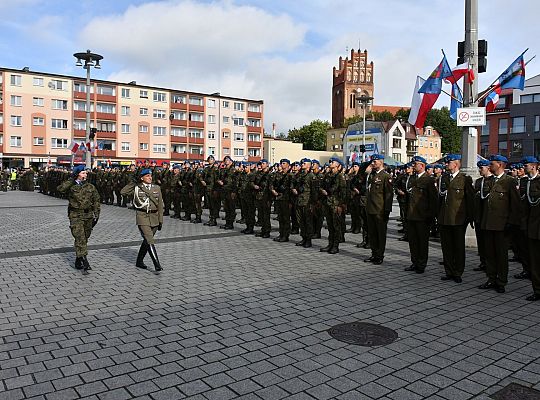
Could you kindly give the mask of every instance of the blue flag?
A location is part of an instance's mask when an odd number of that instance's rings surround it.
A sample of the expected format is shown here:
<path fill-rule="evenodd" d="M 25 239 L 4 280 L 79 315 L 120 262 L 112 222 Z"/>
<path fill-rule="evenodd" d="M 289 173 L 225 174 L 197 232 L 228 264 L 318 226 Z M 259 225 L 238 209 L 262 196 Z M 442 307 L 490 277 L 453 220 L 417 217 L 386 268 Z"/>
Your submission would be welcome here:
<path fill-rule="evenodd" d="M 525 65 L 522 53 L 500 76 L 498 80 L 500 84 L 501 89 L 517 89 L 524 90 L 525 74 Z"/>
<path fill-rule="evenodd" d="M 443 59 L 418 91 L 419 93 L 436 94 L 440 94 L 442 89 L 442 80 L 451 76 L 452 76 L 452 71 L 445 56 L 443 56 Z"/>
<path fill-rule="evenodd" d="M 455 120 L 457 119 L 457 109 L 463 106 L 463 99 L 461 91 L 457 83 L 453 83 L 452 86 L 452 94 L 450 106 L 450 117 Z"/>

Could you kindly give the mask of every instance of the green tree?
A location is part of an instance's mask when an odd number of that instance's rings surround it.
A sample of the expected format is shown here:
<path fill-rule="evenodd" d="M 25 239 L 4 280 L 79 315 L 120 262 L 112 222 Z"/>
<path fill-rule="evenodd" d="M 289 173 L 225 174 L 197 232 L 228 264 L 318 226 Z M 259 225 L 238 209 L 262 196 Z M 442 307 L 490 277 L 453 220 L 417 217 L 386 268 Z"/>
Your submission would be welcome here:
<path fill-rule="evenodd" d="M 395 117 L 397 119 L 401 119 L 402 122 L 407 122 L 410 114 L 410 109 L 404 109 L 402 108 L 396 112 Z"/>
<path fill-rule="evenodd" d="M 442 153 L 461 153 L 461 139 L 462 133 L 461 129 L 457 126 L 456 121 L 450 118 L 449 110 L 446 106 L 439 109 L 433 109 L 429 111 L 424 126 L 432 126 L 438 131 L 442 139 L 441 141 Z"/>
<path fill-rule="evenodd" d="M 288 135 L 289 139 L 296 143 L 302 143 L 304 150 L 326 150 L 326 133 L 331 128 L 331 124 L 327 121 L 317 120 L 312 121 L 309 125 L 305 125 L 300 128 L 296 128 L 289 130 Z"/>

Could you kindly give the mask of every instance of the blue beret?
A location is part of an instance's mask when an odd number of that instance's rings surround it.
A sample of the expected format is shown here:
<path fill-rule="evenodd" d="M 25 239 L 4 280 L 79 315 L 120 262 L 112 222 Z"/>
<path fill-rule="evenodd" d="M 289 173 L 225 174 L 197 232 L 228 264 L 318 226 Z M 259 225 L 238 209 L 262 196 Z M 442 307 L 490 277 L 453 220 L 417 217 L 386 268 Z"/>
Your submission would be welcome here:
<path fill-rule="evenodd" d="M 187 159 L 185 162 L 184 160 L 184 165 L 191 165 L 191 164 Z"/>
<path fill-rule="evenodd" d="M 533 163 L 537 163 L 539 162 L 537 158 L 533 156 L 525 156 L 520 162 L 525 165 L 526 164 Z"/>
<path fill-rule="evenodd" d="M 310 163 L 311 163 L 311 159 L 307 158 L 303 158 L 300 162 L 301 164 L 302 162 L 302 164 L 307 162 Z"/>
<path fill-rule="evenodd" d="M 351 166 L 360 166 L 360 163 L 356 161 L 352 162 Z"/>
<path fill-rule="evenodd" d="M 445 162 L 447 162 L 461 160 L 461 155 L 459 154 L 448 154 L 445 158 Z"/>
<path fill-rule="evenodd" d="M 508 163 L 508 159 L 504 156 L 499 154 L 495 155 L 492 155 L 489 159 L 489 161 L 493 161 L 500 162 Z"/>
<path fill-rule="evenodd" d="M 207 158 L 207 161 L 211 159 L 214 159 L 215 161 L 215 157 L 213 155 L 209 155 Z"/>
<path fill-rule="evenodd" d="M 318 164 L 320 167 L 320 161 L 315 159 L 313 159 L 312 162 L 314 164 Z"/>
<path fill-rule="evenodd" d="M 513 169 L 517 169 L 524 168 L 524 167 L 523 163 L 519 162 L 515 163 L 513 163 L 512 166 Z"/>
<path fill-rule="evenodd" d="M 431 169 L 435 167 L 434 166 L 433 164 L 427 164 L 426 167 L 426 169 L 430 169 L 431 167 Z"/>
<path fill-rule="evenodd" d="M 173 165 L 173 169 L 180 169 L 181 167 L 181 165 L 176 163 L 176 164 Z"/>
<path fill-rule="evenodd" d="M 290 164 L 290 160 L 288 159 L 284 158 L 280 160 L 280 163 L 286 163 Z"/>
<path fill-rule="evenodd" d="M 156 160 L 151 160 L 151 163 L 156 163 L 157 164 Z"/>
<path fill-rule="evenodd" d="M 412 161 L 408 162 L 406 165 L 405 163 L 405 168 L 412 168 L 414 164 L 414 163 L 415 162 Z"/>
<path fill-rule="evenodd" d="M 380 154 L 373 154 L 374 155 L 371 155 L 370 159 L 372 160 L 370 161 L 377 160 L 384 160 L 384 155 Z"/>
<path fill-rule="evenodd" d="M 84 165 L 78 165 L 74 167 L 72 173 L 74 177 L 76 177 L 80 174 L 79 173 L 86 169 Z"/>
<path fill-rule="evenodd" d="M 291 164 L 294 166 L 300 166 L 300 163 L 297 161 L 295 161 Z"/>
<path fill-rule="evenodd" d="M 266 159 L 262 159 L 261 158 L 260 163 L 267 163 L 268 165 L 268 160 Z"/>
<path fill-rule="evenodd" d="M 419 156 L 414 156 L 411 161 L 414 162 L 420 162 L 426 164 L 427 164 L 427 160 L 423 157 Z"/>
<path fill-rule="evenodd" d="M 434 170 L 436 168 L 440 169 L 444 169 L 444 166 L 441 164 L 434 164 L 433 166 Z"/>
<path fill-rule="evenodd" d="M 489 166 L 490 164 L 491 163 L 487 160 L 481 160 L 477 162 L 477 166 L 478 168 L 483 167 Z"/>
<path fill-rule="evenodd" d="M 152 170 L 148 168 L 141 170 L 139 174 L 140 177 L 150 174 L 152 174 Z"/>
<path fill-rule="evenodd" d="M 343 162 L 340 158 L 336 157 L 333 157 L 329 159 L 329 162 L 336 162 L 342 166 L 344 166 Z"/>

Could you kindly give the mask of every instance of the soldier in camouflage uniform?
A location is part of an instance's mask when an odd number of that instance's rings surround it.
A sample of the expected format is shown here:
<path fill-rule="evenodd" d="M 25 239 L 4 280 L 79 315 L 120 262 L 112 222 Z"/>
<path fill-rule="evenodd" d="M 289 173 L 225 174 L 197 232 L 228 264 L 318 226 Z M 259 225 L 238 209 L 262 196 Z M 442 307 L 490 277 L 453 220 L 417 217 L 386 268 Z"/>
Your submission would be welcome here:
<path fill-rule="evenodd" d="M 225 225 L 219 227 L 225 230 L 233 229 L 233 225 L 236 217 L 236 211 L 235 207 L 236 203 L 236 195 L 237 185 L 236 174 L 232 158 L 227 155 L 224 159 L 225 166 L 221 169 L 217 183 L 222 189 L 223 204 L 225 213 Z"/>
<path fill-rule="evenodd" d="M 209 221 L 203 224 L 209 226 L 216 226 L 219 215 L 220 204 L 219 197 L 219 193 L 217 190 L 217 167 L 218 165 L 215 161 L 215 157 L 211 155 L 207 157 L 207 162 L 208 164 L 204 170 L 204 183 L 206 194 L 209 211 Z"/>
<path fill-rule="evenodd" d="M 196 162 L 193 166 L 192 171 L 192 182 L 193 186 L 192 188 L 194 209 L 195 215 L 195 219 L 191 220 L 192 223 L 202 223 L 202 218 L 201 220 L 202 212 L 202 205 L 204 192 L 205 188 L 203 183 L 204 181 L 204 171 L 200 163 Z"/>
<path fill-rule="evenodd" d="M 255 218 L 256 207 L 255 204 L 255 196 L 253 190 L 253 184 L 256 174 L 256 164 L 252 163 L 248 163 L 245 168 L 246 176 L 243 182 L 243 186 L 239 187 L 239 194 L 244 201 L 245 211 L 245 220 L 246 228 L 240 232 L 246 234 L 254 234 Z"/>
<path fill-rule="evenodd" d="M 314 177 L 311 171 L 311 159 L 307 158 L 301 159 L 301 169 L 296 180 L 296 186 L 291 190 L 297 197 L 296 210 L 300 233 L 302 240 L 296 243 L 296 246 L 302 246 L 306 248 L 312 247 L 311 239 L 313 234 L 313 229 L 312 208 L 310 202 L 311 198 L 312 184 Z"/>
<path fill-rule="evenodd" d="M 100 200 L 99 195 L 95 187 L 86 181 L 87 177 L 87 173 L 82 165 L 74 168 L 72 175 L 72 179 L 66 180 L 58 189 L 60 193 L 65 193 L 69 201 L 68 210 L 71 232 L 75 240 L 75 247 L 76 255 L 75 268 L 79 269 L 83 269 L 83 273 L 87 273 L 91 268 L 87 258 L 87 243 L 93 228 L 98 221 L 100 213 Z"/>
<path fill-rule="evenodd" d="M 258 218 L 261 226 L 261 231 L 256 234 L 256 237 L 270 238 L 271 227 L 270 216 L 271 205 L 270 192 L 270 188 L 272 183 L 267 159 L 262 159 L 260 162 L 260 170 L 257 171 L 253 181 L 253 188 L 255 195 Z"/>
<path fill-rule="evenodd" d="M 312 238 L 318 239 L 321 238 L 321 232 L 324 218 L 320 192 L 321 184 L 324 176 L 319 161 L 314 159 L 312 162 L 312 167 L 313 179 L 312 186 L 311 197 L 310 201 L 312 209 L 313 225 L 313 233 Z"/>
<path fill-rule="evenodd" d="M 291 182 L 290 160 L 286 159 L 280 159 L 280 172 L 276 173 L 275 174 L 271 181 L 270 190 L 271 193 L 274 197 L 274 202 L 278 217 L 279 227 L 279 236 L 273 239 L 274 241 L 281 242 L 288 242 L 291 231 L 291 218 L 290 193 L 292 181 Z"/>
<path fill-rule="evenodd" d="M 297 214 L 296 210 L 297 210 L 298 195 L 296 195 L 291 191 L 290 201 L 291 207 L 291 211 L 290 215 L 291 219 L 291 234 L 299 234 L 299 223 Z M 298 181 L 301 169 L 301 164 L 297 161 L 292 163 L 291 174 L 292 178 L 291 179 L 291 187 L 295 188 L 298 184 L 297 179 Z"/>
<path fill-rule="evenodd" d="M 171 218 L 180 219 L 181 217 L 181 174 L 180 176 L 181 168 L 181 164 L 173 164 L 172 174 L 170 180 L 170 190 L 172 198 L 172 202 L 174 214 Z"/>

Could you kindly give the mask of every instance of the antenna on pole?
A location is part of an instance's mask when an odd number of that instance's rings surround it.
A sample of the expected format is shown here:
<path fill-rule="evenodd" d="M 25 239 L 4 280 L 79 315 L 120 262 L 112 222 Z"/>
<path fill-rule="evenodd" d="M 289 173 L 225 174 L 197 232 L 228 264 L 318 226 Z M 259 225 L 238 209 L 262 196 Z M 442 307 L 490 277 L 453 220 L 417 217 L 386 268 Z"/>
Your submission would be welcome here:
<path fill-rule="evenodd" d="M 349 47 L 347 45 L 346 48 L 346 53 L 345 54 L 347 55 L 349 51 Z"/>
<path fill-rule="evenodd" d="M 358 52 L 361 52 L 361 48 L 360 37 L 358 40 Z"/>

